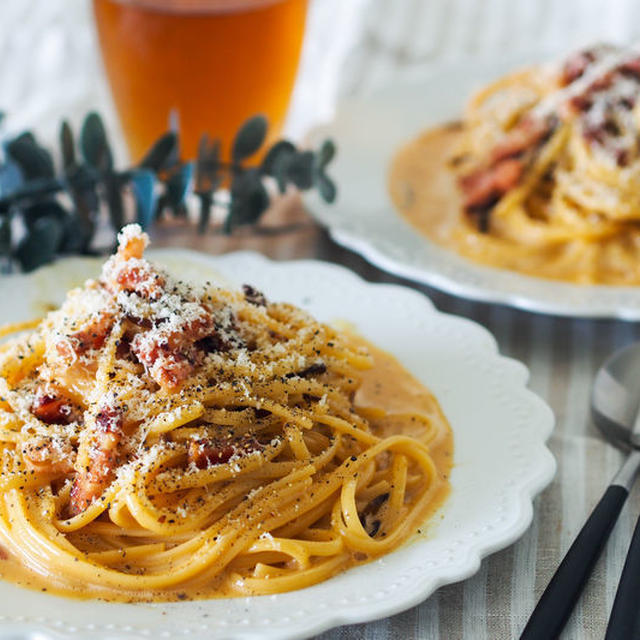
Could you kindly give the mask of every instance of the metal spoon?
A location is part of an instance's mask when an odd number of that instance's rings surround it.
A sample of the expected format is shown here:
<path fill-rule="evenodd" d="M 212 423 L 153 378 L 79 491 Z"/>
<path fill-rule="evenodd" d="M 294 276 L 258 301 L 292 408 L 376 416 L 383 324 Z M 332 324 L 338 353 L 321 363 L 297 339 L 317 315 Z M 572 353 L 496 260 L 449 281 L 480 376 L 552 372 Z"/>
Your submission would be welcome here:
<path fill-rule="evenodd" d="M 560 634 L 609 536 L 640 467 L 640 343 L 635 343 L 614 353 L 599 370 L 594 381 L 591 399 L 591 412 L 595 423 L 605 436 L 615 444 L 630 451 L 628 456 L 571 546 L 540 599 L 521 636 L 521 640 L 551 640 Z M 638 571 L 631 587 L 640 586 L 640 571 Z M 638 590 L 635 590 L 635 608 L 638 609 Z M 611 636 L 611 639 L 631 636 Z M 637 541 L 640 548 L 640 533 Z"/>

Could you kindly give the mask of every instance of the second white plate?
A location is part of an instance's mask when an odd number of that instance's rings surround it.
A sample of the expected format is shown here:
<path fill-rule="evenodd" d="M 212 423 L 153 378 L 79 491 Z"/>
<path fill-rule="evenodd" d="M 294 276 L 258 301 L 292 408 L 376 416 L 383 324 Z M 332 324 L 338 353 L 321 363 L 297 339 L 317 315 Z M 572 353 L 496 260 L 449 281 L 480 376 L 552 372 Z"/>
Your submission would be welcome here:
<path fill-rule="evenodd" d="M 456 119 L 472 92 L 496 77 L 534 60 L 543 61 L 545 56 L 529 54 L 516 59 L 450 64 L 416 82 L 391 85 L 372 95 L 346 100 L 339 107 L 334 122 L 313 131 L 310 137 L 312 143 L 327 136 L 334 139 L 339 151 L 330 172 L 337 182 L 339 190 L 337 203 L 328 206 L 312 195 L 305 200 L 313 215 L 327 227 L 337 242 L 359 253 L 372 263 L 390 272 L 462 297 L 505 304 L 533 311 L 577 317 L 607 317 L 634 320 L 640 319 L 640 287 L 584 286 L 542 279 L 476 264 L 434 244 L 414 230 L 394 209 L 387 191 L 387 174 L 390 161 L 397 148 L 429 126 Z"/>

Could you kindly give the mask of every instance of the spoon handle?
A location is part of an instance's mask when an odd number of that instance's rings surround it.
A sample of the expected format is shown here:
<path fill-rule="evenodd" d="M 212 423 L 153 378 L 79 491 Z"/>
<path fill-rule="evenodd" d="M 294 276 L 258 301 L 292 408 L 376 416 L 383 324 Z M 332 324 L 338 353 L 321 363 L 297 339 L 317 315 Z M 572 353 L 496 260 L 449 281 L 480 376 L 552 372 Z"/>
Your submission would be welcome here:
<path fill-rule="evenodd" d="M 560 634 L 604 545 L 628 495 L 629 489 L 619 484 L 611 484 L 606 491 L 573 543 L 541 597 L 522 634 L 520 640 L 551 640 Z"/>
<path fill-rule="evenodd" d="M 616 594 L 607 629 L 605 640 L 622 640 L 639 637 L 640 625 L 640 609 L 638 605 L 638 595 L 640 591 L 640 518 L 638 518 Z"/>

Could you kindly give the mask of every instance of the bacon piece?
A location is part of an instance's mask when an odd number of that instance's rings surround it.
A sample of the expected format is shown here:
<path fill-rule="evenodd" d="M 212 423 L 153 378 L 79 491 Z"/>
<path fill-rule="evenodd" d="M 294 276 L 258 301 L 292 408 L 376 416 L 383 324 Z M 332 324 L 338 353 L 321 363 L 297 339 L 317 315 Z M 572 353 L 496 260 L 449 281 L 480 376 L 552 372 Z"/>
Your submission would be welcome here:
<path fill-rule="evenodd" d="M 504 139 L 497 144 L 492 151 L 491 156 L 491 164 L 495 163 L 508 158 L 512 158 L 520 155 L 533 147 L 550 133 L 551 125 L 547 120 L 529 118 L 524 119 L 509 132 Z"/>
<path fill-rule="evenodd" d="M 492 166 L 480 169 L 460 179 L 459 184 L 465 196 L 463 206 L 468 211 L 488 206 L 496 201 L 503 195 L 517 184 L 523 172 L 524 164 L 520 159 L 510 158 L 501 161 Z"/>
<path fill-rule="evenodd" d="M 616 78 L 616 70 L 604 74 L 596 79 L 581 93 L 570 98 L 568 102 L 569 107 L 578 112 L 584 112 L 590 110 L 596 99 L 594 94 L 607 89 L 612 85 Z"/>
<path fill-rule="evenodd" d="M 627 166 L 630 162 L 630 156 L 631 154 L 629 150 L 625 149 L 616 149 L 614 152 L 614 156 L 617 164 L 619 167 L 623 167 Z"/>
<path fill-rule="evenodd" d="M 568 112 L 570 115 L 572 111 L 583 112 L 588 111 L 593 105 L 593 98 L 591 93 L 583 93 L 570 98 L 567 104 L 569 109 L 565 108 L 562 109 L 563 113 Z"/>
<path fill-rule="evenodd" d="M 75 470 L 73 465 L 75 454 L 70 442 L 66 440 L 60 439 L 55 440 L 49 436 L 36 435 L 25 441 L 23 445 L 22 452 L 27 469 L 35 471 L 38 473 L 45 473 L 55 475 L 65 475 Z"/>
<path fill-rule="evenodd" d="M 583 135 L 586 140 L 590 142 L 596 142 L 604 145 L 607 138 L 614 138 L 621 135 L 622 132 L 614 117 L 613 117 L 606 114 L 601 118 L 583 126 Z"/>
<path fill-rule="evenodd" d="M 150 358 L 153 363 L 150 368 L 151 377 L 163 388 L 171 390 L 177 389 L 193 372 L 194 366 L 185 356 L 179 353 L 169 353 Z"/>
<path fill-rule="evenodd" d="M 570 84 L 583 75 L 588 66 L 595 60 L 596 56 L 595 52 L 591 50 L 577 52 L 568 58 L 563 67 L 561 74 L 561 82 L 564 86 Z"/>
<path fill-rule="evenodd" d="M 73 516 L 83 512 L 97 498 L 103 493 L 113 480 L 118 461 L 119 447 L 123 434 L 123 416 L 121 410 L 112 407 L 108 407 L 101 410 L 97 415 L 95 421 L 95 428 L 90 435 L 90 440 L 87 444 L 88 450 L 82 461 L 84 465 L 77 473 L 71 490 L 69 508 L 69 514 Z"/>
<path fill-rule="evenodd" d="M 170 350 L 179 351 L 187 349 L 196 342 L 205 338 L 211 335 L 215 332 L 215 324 L 212 315 L 203 308 L 201 314 L 197 317 L 182 324 L 179 330 L 166 333 L 166 344 Z"/>
<path fill-rule="evenodd" d="M 234 440 L 226 441 L 203 439 L 193 440 L 189 443 L 188 454 L 188 462 L 193 464 L 200 469 L 204 469 L 214 465 L 223 464 L 229 461 L 232 457 L 237 456 L 242 457 L 258 451 L 262 451 L 265 447 L 253 436 L 245 436 Z"/>
<path fill-rule="evenodd" d="M 137 334 L 131 342 L 131 350 L 143 365 L 147 367 L 152 378 L 162 387 L 173 389 L 179 386 L 192 372 L 195 364 L 203 358 L 204 350 L 197 347 L 196 343 L 215 336 L 215 324 L 212 316 L 202 307 L 201 312 L 197 317 L 182 323 L 180 327 L 169 330 L 161 328 Z"/>
<path fill-rule="evenodd" d="M 70 364 L 79 356 L 90 350 L 99 349 L 104 345 L 113 325 L 113 316 L 109 313 L 103 312 L 91 317 L 89 321 L 84 328 L 65 337 L 57 342 L 56 347 L 59 354 Z"/>
<path fill-rule="evenodd" d="M 54 389 L 47 389 L 42 387 L 37 390 L 35 398 L 31 408 L 32 414 L 42 421 L 48 424 L 68 424 L 76 420 L 78 416 L 70 400 Z"/>
<path fill-rule="evenodd" d="M 107 283 L 113 292 L 124 291 L 131 293 L 135 293 L 144 298 L 152 300 L 158 300 L 164 292 L 165 281 L 164 277 L 155 270 L 150 264 L 141 260 L 131 259 L 114 269 L 113 278 Z"/>
<path fill-rule="evenodd" d="M 484 232 L 488 228 L 488 211 L 499 199 L 519 182 L 525 167 L 525 161 L 520 157 L 535 147 L 550 134 L 554 127 L 554 120 L 525 117 L 493 149 L 489 157 L 488 165 L 480 168 L 469 174 L 459 178 L 458 183 L 465 197 L 463 205 L 467 213 L 478 214 L 478 228 Z"/>
<path fill-rule="evenodd" d="M 624 62 L 619 68 L 621 73 L 634 78 L 640 80 L 640 57 L 635 58 Z"/>
<path fill-rule="evenodd" d="M 119 246 L 115 255 L 109 260 L 103 273 L 104 281 L 108 289 L 114 294 L 123 291 L 137 294 L 145 299 L 156 300 L 162 296 L 166 282 L 164 277 L 148 263 L 143 258 L 144 251 L 148 243 L 148 236 L 142 231 L 138 225 L 131 225 L 118 235 Z"/>
<path fill-rule="evenodd" d="M 145 250 L 149 242 L 148 234 L 142 232 L 141 228 L 132 226 L 127 229 L 131 229 L 131 233 L 120 233 L 118 236 L 118 246 L 116 254 L 117 258 L 123 261 L 126 261 L 132 258 L 137 259 L 142 259 Z"/>
<path fill-rule="evenodd" d="M 592 82 L 587 91 L 590 92 L 603 91 L 601 90 L 607 89 L 611 86 L 615 78 L 615 71 L 611 71 L 604 74 Z"/>
<path fill-rule="evenodd" d="M 207 353 L 224 352 L 229 351 L 232 347 L 232 343 L 222 338 L 219 333 L 215 333 L 197 341 L 196 340 L 195 346 L 196 348 L 206 354 Z"/>

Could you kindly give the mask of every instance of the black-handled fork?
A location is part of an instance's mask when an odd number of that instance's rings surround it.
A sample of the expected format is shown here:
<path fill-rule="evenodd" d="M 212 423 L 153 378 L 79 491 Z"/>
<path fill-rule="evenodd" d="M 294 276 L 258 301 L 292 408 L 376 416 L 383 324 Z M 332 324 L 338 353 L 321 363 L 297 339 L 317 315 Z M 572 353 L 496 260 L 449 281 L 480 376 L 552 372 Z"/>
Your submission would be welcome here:
<path fill-rule="evenodd" d="M 626 640 L 632 638 L 640 638 L 640 518 L 638 518 L 629 548 L 608 624 L 605 640 Z"/>

